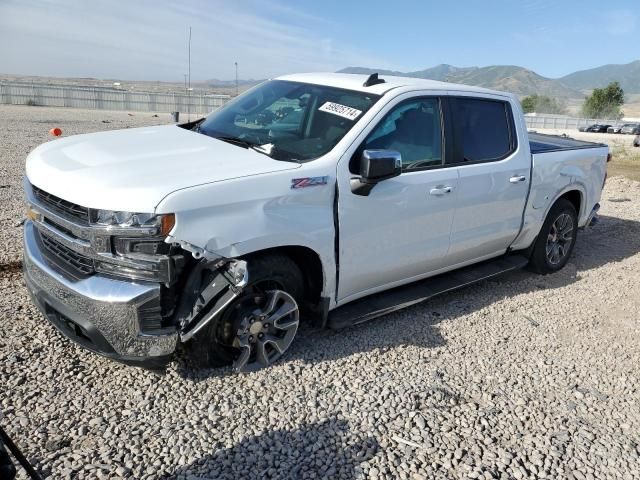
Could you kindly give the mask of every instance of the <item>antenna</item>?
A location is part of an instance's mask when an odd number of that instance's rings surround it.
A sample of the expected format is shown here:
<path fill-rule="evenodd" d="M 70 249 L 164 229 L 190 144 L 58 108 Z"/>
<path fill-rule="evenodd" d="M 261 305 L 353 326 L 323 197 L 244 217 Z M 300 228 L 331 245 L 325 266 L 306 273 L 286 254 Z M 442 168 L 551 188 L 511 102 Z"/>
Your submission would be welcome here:
<path fill-rule="evenodd" d="M 375 85 L 385 83 L 385 80 L 383 79 L 378 78 L 378 73 L 372 73 L 363 84 L 364 87 L 374 86 Z"/>

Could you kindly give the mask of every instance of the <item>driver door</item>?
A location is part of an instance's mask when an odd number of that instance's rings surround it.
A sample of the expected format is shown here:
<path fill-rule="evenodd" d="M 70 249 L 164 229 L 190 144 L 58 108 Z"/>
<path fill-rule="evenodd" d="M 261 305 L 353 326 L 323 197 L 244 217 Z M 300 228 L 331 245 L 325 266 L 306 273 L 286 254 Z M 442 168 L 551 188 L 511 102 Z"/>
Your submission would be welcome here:
<path fill-rule="evenodd" d="M 339 227 L 339 271 L 338 304 L 421 278 L 443 267 L 450 243 L 450 234 L 456 203 L 458 176 L 457 169 L 444 167 L 445 143 L 441 103 L 438 97 L 413 97 L 384 108 L 373 127 L 364 131 L 354 151 L 348 151 L 339 164 L 339 194 L 338 205 Z M 397 151 L 402 155 L 403 169 L 401 175 L 378 183 L 366 196 L 352 193 L 349 179 L 357 175 L 361 155 L 364 149 L 384 149 Z"/>

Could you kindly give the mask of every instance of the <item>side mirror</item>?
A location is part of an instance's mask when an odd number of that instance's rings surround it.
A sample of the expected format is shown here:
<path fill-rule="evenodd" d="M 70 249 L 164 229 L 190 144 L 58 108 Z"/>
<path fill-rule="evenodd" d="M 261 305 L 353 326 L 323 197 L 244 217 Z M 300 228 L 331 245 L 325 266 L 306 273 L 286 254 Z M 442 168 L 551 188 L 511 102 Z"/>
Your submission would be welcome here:
<path fill-rule="evenodd" d="M 380 182 L 400 175 L 402 171 L 402 158 L 399 152 L 392 150 L 364 150 L 361 157 L 360 166 L 360 178 L 352 178 L 351 181 L 352 192 L 359 195 L 367 196 L 374 186 Z"/>

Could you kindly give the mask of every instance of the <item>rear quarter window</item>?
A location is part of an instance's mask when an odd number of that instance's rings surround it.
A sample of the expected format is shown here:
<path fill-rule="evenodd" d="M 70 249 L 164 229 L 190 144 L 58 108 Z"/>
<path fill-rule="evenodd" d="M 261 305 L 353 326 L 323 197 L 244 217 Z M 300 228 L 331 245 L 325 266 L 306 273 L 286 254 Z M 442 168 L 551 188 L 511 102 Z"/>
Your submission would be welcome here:
<path fill-rule="evenodd" d="M 471 98 L 452 97 L 449 99 L 456 149 L 461 154 L 455 159 L 456 163 L 484 162 L 503 159 L 515 151 L 516 147 L 516 141 L 510 105 L 506 102 L 483 99 Z"/>

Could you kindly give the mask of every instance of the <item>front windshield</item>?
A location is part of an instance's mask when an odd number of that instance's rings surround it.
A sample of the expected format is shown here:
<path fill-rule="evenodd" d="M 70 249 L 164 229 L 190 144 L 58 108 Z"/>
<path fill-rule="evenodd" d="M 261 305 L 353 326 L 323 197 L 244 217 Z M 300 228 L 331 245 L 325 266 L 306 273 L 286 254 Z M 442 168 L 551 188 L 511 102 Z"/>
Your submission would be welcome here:
<path fill-rule="evenodd" d="M 261 147 L 260 150 L 279 160 L 296 161 L 307 161 L 321 156 L 330 151 L 377 100 L 379 96 L 366 93 L 310 84 L 277 80 L 263 83 L 240 96 L 214 112 L 198 126 L 198 132 L 249 147 Z"/>

